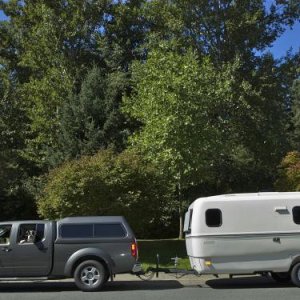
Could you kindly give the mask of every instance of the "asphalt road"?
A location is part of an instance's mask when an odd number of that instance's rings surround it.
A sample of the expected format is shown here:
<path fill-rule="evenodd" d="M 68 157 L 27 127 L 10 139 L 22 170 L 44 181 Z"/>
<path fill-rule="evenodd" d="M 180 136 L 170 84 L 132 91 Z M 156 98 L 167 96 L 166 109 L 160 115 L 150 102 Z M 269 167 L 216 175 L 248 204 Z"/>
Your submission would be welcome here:
<path fill-rule="evenodd" d="M 148 282 L 143 282 L 138 279 L 133 281 L 121 281 L 109 282 L 101 292 L 91 293 L 85 293 L 78 290 L 72 282 L 47 282 L 25 283 L 0 283 L 0 299 L 10 300 L 39 300 L 48 299 L 58 300 L 62 299 L 67 300 L 88 299 L 121 300 L 168 299 L 172 300 L 209 299 L 244 299 L 270 299 L 274 300 L 279 299 L 300 299 L 300 288 L 297 288 L 290 284 L 286 285 L 278 284 L 270 279 L 257 277 L 247 278 L 246 277 L 233 279 L 210 279 L 205 282 L 205 279 L 185 280 L 156 280 Z"/>

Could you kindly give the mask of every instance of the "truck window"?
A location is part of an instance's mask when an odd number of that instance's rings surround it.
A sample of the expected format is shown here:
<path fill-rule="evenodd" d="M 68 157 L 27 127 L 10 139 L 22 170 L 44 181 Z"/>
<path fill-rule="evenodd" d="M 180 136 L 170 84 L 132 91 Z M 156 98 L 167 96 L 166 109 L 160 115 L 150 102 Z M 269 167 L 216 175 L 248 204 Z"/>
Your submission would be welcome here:
<path fill-rule="evenodd" d="M 220 227 L 222 224 L 222 213 L 220 209 L 210 209 L 206 210 L 206 223 L 208 227 Z"/>
<path fill-rule="evenodd" d="M 0 244 L 5 245 L 10 244 L 10 236 L 12 225 L 0 225 Z"/>
<path fill-rule="evenodd" d="M 293 215 L 293 219 L 294 223 L 299 224 L 300 224 L 300 206 L 295 206 L 297 207 L 293 207 L 292 211 Z"/>
<path fill-rule="evenodd" d="M 94 224 L 94 237 L 100 238 L 104 238 L 109 237 L 107 238 L 114 237 L 125 237 L 126 235 L 126 233 L 124 229 L 121 224 Z"/>
<path fill-rule="evenodd" d="M 60 228 L 60 236 L 63 238 L 92 238 L 93 236 L 93 224 L 62 224 Z"/>
<path fill-rule="evenodd" d="M 60 237 L 65 238 L 107 238 L 126 237 L 127 233 L 122 224 L 113 224 L 98 223 L 94 224 L 62 224 L 60 227 Z"/>
<path fill-rule="evenodd" d="M 44 229 L 45 225 L 43 224 L 21 224 L 19 227 L 17 239 L 17 243 L 22 244 L 30 244 L 42 241 L 44 238 Z"/>

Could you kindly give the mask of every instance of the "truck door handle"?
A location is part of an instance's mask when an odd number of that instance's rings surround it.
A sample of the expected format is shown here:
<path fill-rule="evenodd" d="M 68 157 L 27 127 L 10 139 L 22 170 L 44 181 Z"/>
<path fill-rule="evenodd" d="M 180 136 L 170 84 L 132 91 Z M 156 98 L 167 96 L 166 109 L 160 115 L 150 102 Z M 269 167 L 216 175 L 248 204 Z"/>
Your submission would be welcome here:
<path fill-rule="evenodd" d="M 5 252 L 9 252 L 13 250 L 12 249 L 5 247 L 1 248 L 1 250 Z"/>
<path fill-rule="evenodd" d="M 273 240 L 273 242 L 280 243 L 280 238 L 278 237 L 274 237 Z"/>

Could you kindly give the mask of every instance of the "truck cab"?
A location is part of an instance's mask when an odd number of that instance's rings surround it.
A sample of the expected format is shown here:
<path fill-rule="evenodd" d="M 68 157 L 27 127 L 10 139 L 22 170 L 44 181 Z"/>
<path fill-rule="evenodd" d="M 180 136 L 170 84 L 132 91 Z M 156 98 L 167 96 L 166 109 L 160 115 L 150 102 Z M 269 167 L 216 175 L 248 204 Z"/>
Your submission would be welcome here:
<path fill-rule="evenodd" d="M 52 222 L 44 221 L 26 221 L 22 222 L 8 222 L 0 223 L 0 277 L 17 277 L 48 276 L 51 270 L 52 266 L 53 242 L 53 226 Z"/>
<path fill-rule="evenodd" d="M 76 285 L 81 289 L 85 291 L 99 290 L 107 280 L 115 274 L 124 273 L 135 273 L 140 271 L 141 267 L 138 261 L 138 253 L 136 239 L 124 217 L 113 216 L 111 217 L 75 217 L 67 218 L 56 221 L 13 221 L 0 223 L 0 278 L 46 278 L 50 279 L 57 278 L 69 278 L 74 277 Z"/>

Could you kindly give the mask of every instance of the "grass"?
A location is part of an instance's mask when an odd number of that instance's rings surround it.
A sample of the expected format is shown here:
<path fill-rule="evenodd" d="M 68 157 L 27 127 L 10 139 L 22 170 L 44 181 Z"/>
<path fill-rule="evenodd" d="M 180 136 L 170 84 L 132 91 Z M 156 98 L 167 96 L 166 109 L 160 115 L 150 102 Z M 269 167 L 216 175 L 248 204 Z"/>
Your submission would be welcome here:
<path fill-rule="evenodd" d="M 149 267 L 156 267 L 156 255 L 159 254 L 159 262 L 160 260 L 159 266 L 161 267 L 170 268 L 174 267 L 174 261 L 170 259 L 176 256 L 180 258 L 177 268 L 190 269 L 190 265 L 188 257 L 186 253 L 185 242 L 184 240 L 172 239 L 166 240 L 138 240 L 139 255 L 139 259 L 142 264 L 144 271 Z"/>

